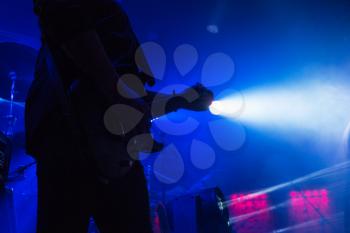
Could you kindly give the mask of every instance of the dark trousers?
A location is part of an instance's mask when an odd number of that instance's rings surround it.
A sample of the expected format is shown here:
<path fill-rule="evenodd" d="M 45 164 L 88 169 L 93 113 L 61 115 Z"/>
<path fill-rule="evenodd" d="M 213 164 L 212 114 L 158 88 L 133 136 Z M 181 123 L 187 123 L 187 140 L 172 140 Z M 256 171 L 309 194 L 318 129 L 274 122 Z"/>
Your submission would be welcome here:
<path fill-rule="evenodd" d="M 87 233 L 90 218 L 93 217 L 101 233 L 152 233 L 151 227 L 149 201 L 147 186 L 143 171 L 142 165 L 136 162 L 128 173 L 123 177 L 106 182 L 107 180 L 101 179 L 98 175 L 93 162 L 79 156 L 74 149 L 74 142 L 65 135 L 61 134 L 62 130 L 59 125 L 55 133 L 43 139 L 42 152 L 37 158 L 38 194 L 38 214 L 37 233 Z M 55 126 L 52 126 L 54 131 Z"/>

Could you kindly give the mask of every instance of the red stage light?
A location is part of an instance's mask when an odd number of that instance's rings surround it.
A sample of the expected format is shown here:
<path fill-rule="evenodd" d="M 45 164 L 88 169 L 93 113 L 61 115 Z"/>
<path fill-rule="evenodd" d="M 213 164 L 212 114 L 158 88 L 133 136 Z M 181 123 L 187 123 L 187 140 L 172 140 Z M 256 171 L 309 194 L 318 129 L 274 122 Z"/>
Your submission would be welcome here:
<path fill-rule="evenodd" d="M 230 197 L 232 202 L 229 208 L 232 218 L 235 219 L 243 216 L 243 220 L 240 220 L 233 225 L 236 233 L 265 233 L 270 232 L 274 229 L 273 220 L 273 216 L 270 209 L 269 198 L 267 194 L 256 195 L 254 194 L 234 194 Z M 288 209 L 290 225 L 297 225 L 316 220 L 316 221 L 321 218 L 320 214 L 326 217 L 330 215 L 330 202 L 329 191 L 326 189 L 313 190 L 291 191 L 289 194 L 290 200 L 290 204 Z M 319 232 L 332 232 L 325 226 L 320 226 Z M 300 232 L 295 229 L 294 233 Z M 247 215 L 248 217 L 244 219 Z"/>

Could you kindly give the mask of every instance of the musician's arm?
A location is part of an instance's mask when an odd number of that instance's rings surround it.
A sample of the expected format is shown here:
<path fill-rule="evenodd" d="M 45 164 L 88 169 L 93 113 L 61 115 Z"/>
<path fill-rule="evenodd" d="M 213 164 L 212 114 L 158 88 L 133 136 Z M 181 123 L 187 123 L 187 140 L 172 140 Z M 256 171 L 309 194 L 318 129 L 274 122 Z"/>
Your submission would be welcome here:
<path fill-rule="evenodd" d="M 42 31 L 46 39 L 51 46 L 60 47 L 64 50 L 66 54 L 72 61 L 83 73 L 80 78 L 88 79 L 96 88 L 98 92 L 107 104 L 114 104 L 117 92 L 116 81 L 117 75 L 113 66 L 95 29 L 95 22 L 93 22 L 85 8 L 82 1 L 75 0 L 59 1 L 53 1 L 48 1 L 48 3 L 40 17 L 42 27 Z"/>
<path fill-rule="evenodd" d="M 187 101 L 183 98 L 178 95 L 171 94 L 166 94 L 149 91 L 148 90 L 148 94 L 146 98 L 146 102 L 150 103 L 150 104 L 152 115 L 155 118 L 174 112 L 178 111 L 180 109 L 184 108 L 184 107 L 187 103 Z"/>
<path fill-rule="evenodd" d="M 213 100 L 213 93 L 209 90 L 201 85 L 196 85 L 195 87 L 189 88 L 178 94 L 166 94 L 148 91 L 148 95 L 145 100 L 150 103 L 152 114 L 154 118 L 162 116 L 172 112 L 176 112 L 180 109 L 184 109 L 194 111 L 204 111 L 208 110 L 208 109 L 211 104 Z"/>

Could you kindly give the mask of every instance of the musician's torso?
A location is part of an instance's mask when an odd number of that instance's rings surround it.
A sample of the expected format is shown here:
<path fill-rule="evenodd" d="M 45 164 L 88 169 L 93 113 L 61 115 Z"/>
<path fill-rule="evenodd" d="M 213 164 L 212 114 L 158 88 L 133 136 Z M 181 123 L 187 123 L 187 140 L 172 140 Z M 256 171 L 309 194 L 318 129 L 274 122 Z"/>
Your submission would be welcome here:
<path fill-rule="evenodd" d="M 46 38 L 46 32 L 52 29 L 46 27 L 44 14 L 48 14 L 45 10 L 50 12 L 64 8 L 65 10 L 71 6 L 74 7 L 80 4 L 78 13 L 81 14 L 80 18 L 86 18 L 89 26 L 97 32 L 110 59 L 119 74 L 133 72 L 137 72 L 137 68 L 134 57 L 139 43 L 133 31 L 127 16 L 119 4 L 111 0 L 85 0 L 81 1 L 73 0 L 37 0 L 37 13 L 39 15 L 42 33 Z M 106 108 L 103 104 L 94 86 L 90 82 L 79 81 L 79 83 L 72 93 L 72 102 L 75 113 L 87 139 L 86 144 L 89 145 L 89 151 L 93 154 L 98 154 L 102 166 L 106 166 L 101 169 L 111 176 L 117 170 L 118 162 L 115 158 L 122 154 L 126 154 L 125 148 L 119 138 L 112 135 L 105 129 L 103 119 Z M 70 87 L 74 80 L 79 80 L 79 75 L 85 75 L 64 55 L 59 46 L 50 48 L 55 50 L 57 56 L 56 64 L 66 87 Z M 45 62 L 45 52 L 40 52 L 36 69 L 37 80 L 48 74 Z M 68 17 L 69 11 L 66 16 L 63 9 L 61 17 L 50 18 L 50 20 L 57 20 L 57 22 L 49 22 L 53 24 L 64 26 L 74 22 Z M 69 33 L 69 30 L 62 29 L 55 42 L 55 37 L 50 38 L 52 44 L 68 36 L 63 33 Z M 38 10 L 43 6 L 44 12 Z M 50 117 L 51 121 L 56 118 Z M 56 28 L 60 31 L 60 26 Z"/>

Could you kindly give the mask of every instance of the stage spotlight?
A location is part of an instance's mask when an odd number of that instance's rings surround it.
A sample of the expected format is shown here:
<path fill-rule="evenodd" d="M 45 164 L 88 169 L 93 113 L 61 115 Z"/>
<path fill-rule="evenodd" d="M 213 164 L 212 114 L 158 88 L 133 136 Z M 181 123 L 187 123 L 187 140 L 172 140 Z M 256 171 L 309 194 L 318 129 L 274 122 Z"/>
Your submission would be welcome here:
<path fill-rule="evenodd" d="M 157 219 L 161 233 L 214 233 L 232 233 L 232 227 L 230 224 L 229 213 L 228 209 L 224 206 L 225 200 L 222 192 L 217 188 L 213 189 L 207 189 L 191 195 L 182 196 L 177 198 L 166 205 L 159 205 L 157 209 L 158 217 Z"/>
<path fill-rule="evenodd" d="M 213 102 L 209 108 L 210 112 L 214 115 L 219 115 L 231 118 L 235 118 L 239 117 L 242 112 L 243 112 L 245 105 L 244 97 L 243 97 L 242 93 L 237 91 L 238 90 L 226 90 L 218 96 L 218 100 Z"/>
<path fill-rule="evenodd" d="M 214 115 L 218 115 L 222 114 L 223 110 L 223 106 L 221 102 L 219 101 L 214 101 L 211 105 L 209 109 L 212 114 Z"/>

